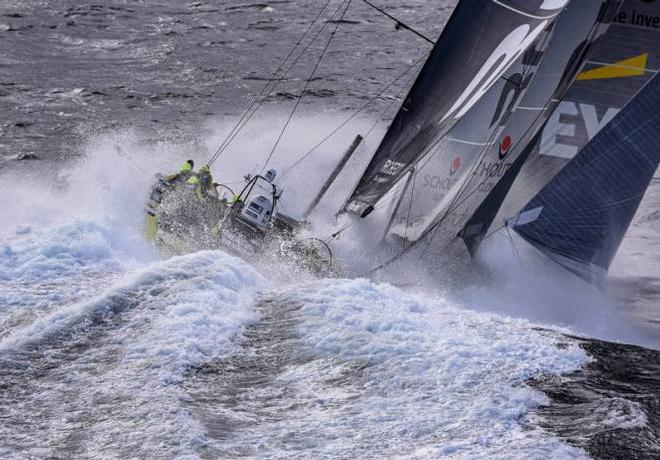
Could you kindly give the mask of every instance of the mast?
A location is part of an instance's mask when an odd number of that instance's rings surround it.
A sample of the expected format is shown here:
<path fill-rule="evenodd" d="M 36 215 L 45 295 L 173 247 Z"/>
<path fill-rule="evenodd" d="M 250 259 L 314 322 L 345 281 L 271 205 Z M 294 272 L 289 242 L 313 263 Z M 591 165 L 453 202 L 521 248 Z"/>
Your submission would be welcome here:
<path fill-rule="evenodd" d="M 375 203 L 399 180 L 428 153 L 435 143 L 448 133 L 458 120 L 473 107 L 507 70 L 532 44 L 562 10 L 569 0 L 534 0 L 522 3 L 518 0 L 462 0 L 456 8 L 413 86 L 348 202 L 343 210 L 364 217 L 372 211 Z"/>
<path fill-rule="evenodd" d="M 358 134 L 353 141 L 320 189 L 319 191 L 303 214 L 303 219 L 306 219 L 318 205 L 349 160 L 360 145 L 363 140 L 362 136 Z"/>

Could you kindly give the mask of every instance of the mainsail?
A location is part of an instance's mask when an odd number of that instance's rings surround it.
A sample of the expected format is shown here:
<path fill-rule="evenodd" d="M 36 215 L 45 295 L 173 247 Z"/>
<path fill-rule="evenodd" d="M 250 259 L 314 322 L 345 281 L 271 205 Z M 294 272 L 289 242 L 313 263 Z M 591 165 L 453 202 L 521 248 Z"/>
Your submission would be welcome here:
<path fill-rule="evenodd" d="M 456 8 L 435 47 L 346 205 L 344 210 L 364 217 L 373 209 L 373 205 L 425 155 L 454 125 L 466 113 L 470 110 L 507 70 L 532 44 L 561 11 L 569 0 L 462 0 Z"/>
<path fill-rule="evenodd" d="M 398 208 L 398 217 L 389 232 L 410 241 L 416 241 L 432 230 L 434 241 L 442 245 L 455 237 L 482 202 L 517 165 L 518 157 L 552 111 L 547 109 L 553 99 L 575 76 L 584 60 L 585 50 L 603 30 L 615 11 L 618 1 L 583 0 L 570 4 L 557 20 L 552 33 L 540 38 L 536 44 L 525 53 L 520 61 L 511 66 L 503 80 L 492 87 L 486 95 L 456 125 L 452 132 L 438 143 L 443 150 L 421 163 L 417 173 L 417 179 L 411 186 L 403 205 Z M 437 196 L 437 202 L 432 210 L 426 204 Z M 509 85 L 516 80 L 519 85 Z"/>
<path fill-rule="evenodd" d="M 553 260 L 584 279 L 593 282 L 602 280 L 630 224 L 642 198 L 660 162 L 660 78 L 656 75 L 621 112 L 617 114 L 561 172 L 557 175 L 508 223 L 518 234 Z"/>
<path fill-rule="evenodd" d="M 503 75 L 475 105 L 472 109 L 457 122 L 451 132 L 440 140 L 436 144 L 423 160 L 419 162 L 401 205 L 394 214 L 388 234 L 412 242 L 417 241 L 435 220 L 449 209 L 459 193 L 474 174 L 492 175 L 490 182 L 503 173 L 509 165 L 506 161 L 485 164 L 480 161 L 483 154 L 497 139 L 529 87 L 552 34 L 552 24 L 546 29 L 529 49 L 518 58 Z"/>
<path fill-rule="evenodd" d="M 660 2 L 645 2 L 637 0 L 625 0 L 615 15 L 607 32 L 598 40 L 579 74 L 562 97 L 553 104 L 545 125 L 533 141 L 525 147 L 522 160 L 515 162 L 490 195 L 472 217 L 461 234 L 472 253 L 476 250 L 499 211 L 499 215 L 510 215 L 517 210 L 563 168 L 576 153 L 580 151 L 660 69 Z M 499 210 L 505 196 L 504 210 Z M 527 155 L 530 159 L 523 165 Z"/>

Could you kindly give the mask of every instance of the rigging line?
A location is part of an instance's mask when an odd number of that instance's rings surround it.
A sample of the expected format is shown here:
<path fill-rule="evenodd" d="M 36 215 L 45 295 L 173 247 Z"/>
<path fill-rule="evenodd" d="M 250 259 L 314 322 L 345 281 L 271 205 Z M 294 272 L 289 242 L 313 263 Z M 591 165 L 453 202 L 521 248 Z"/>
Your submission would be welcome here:
<path fill-rule="evenodd" d="M 371 274 L 384 268 L 406 254 L 411 250 L 416 247 L 417 242 L 409 242 L 410 244 L 399 252 L 384 262 L 377 266 L 363 273 L 363 275 Z M 418 170 L 423 168 L 437 153 L 428 154 L 428 151 L 427 153 L 421 161 L 422 165 Z M 430 232 L 437 226 L 435 224 L 433 228 L 419 238 L 418 241 L 422 239 L 427 237 Z M 448 131 L 446 135 L 448 135 L 452 132 L 456 125 L 455 123 Z M 430 244 L 433 237 L 432 235 L 426 247 L 427 249 Z M 437 143 L 433 147 L 429 148 L 429 151 L 432 150 Z M 448 216 L 446 215 L 441 219 L 443 220 Z M 451 241 L 444 247 L 447 248 Z"/>
<path fill-rule="evenodd" d="M 337 237 L 342 233 L 349 228 L 354 226 L 359 221 L 355 220 L 350 222 L 336 232 L 330 235 L 330 237 L 324 242 L 328 243 Z M 398 197 L 394 196 L 387 200 L 379 202 L 377 206 L 374 207 L 374 211 L 377 211 L 390 204 Z"/>
<path fill-rule="evenodd" d="M 389 259 L 374 268 L 364 272 L 364 275 L 373 273 L 387 266 L 396 260 L 404 255 L 416 246 L 416 242 L 409 242 L 410 244 L 401 251 L 393 256 Z M 420 162 L 421 163 L 423 162 L 422 166 L 415 172 L 412 173 L 415 174 L 427 164 L 435 155 L 435 153 L 431 154 L 427 154 Z M 394 200 L 392 198 L 383 204 L 387 204 Z M 455 125 L 449 129 L 448 134 L 454 129 Z M 378 209 L 383 205 L 375 206 L 374 209 Z M 423 239 L 426 235 L 422 235 L 419 239 Z M 402 193 L 406 192 L 404 190 Z M 408 228 L 408 225 L 405 227 Z"/>
<path fill-rule="evenodd" d="M 388 266 L 395 261 L 412 250 L 417 245 L 411 244 L 403 249 L 399 252 L 393 256 L 383 262 L 379 265 L 371 269 L 366 271 L 358 276 L 361 277 L 369 275 L 383 269 Z"/>
<path fill-rule="evenodd" d="M 404 72 L 383 88 L 374 96 L 324 138 L 311 149 L 284 170 L 282 176 L 299 164 L 333 136 L 342 128 L 346 125 L 369 106 L 381 98 L 381 96 L 412 70 L 430 54 L 426 53 L 416 61 Z M 365 135 L 365 140 L 376 126 L 383 118 L 384 113 L 391 107 L 394 101 L 391 101 L 384 111 L 380 114 L 379 118 Z M 411 77 L 407 83 L 412 79 Z M 403 90 L 398 93 L 399 95 Z"/>
<path fill-rule="evenodd" d="M 458 206 L 464 202 L 464 200 L 456 204 L 456 202 L 460 195 L 462 189 L 467 183 L 473 171 L 482 159 L 480 155 L 479 160 L 473 164 L 468 174 L 470 175 L 466 181 L 461 187 L 454 197 L 453 197 L 443 215 L 435 223 L 431 224 L 431 227 L 418 238 L 418 242 L 426 238 L 425 251 L 431 245 L 441 225 L 450 215 L 456 208 L 455 206 Z M 451 239 L 443 248 L 443 250 L 449 246 L 454 239 Z M 412 242 L 410 247 L 416 246 L 417 242 Z M 403 255 L 404 253 L 399 254 Z"/>
<path fill-rule="evenodd" d="M 427 233 L 436 232 L 439 227 L 451 213 L 452 213 L 472 196 L 479 191 L 479 187 L 487 181 L 490 176 L 488 176 L 479 182 L 471 191 L 466 194 L 466 190 L 473 184 L 473 180 L 476 176 L 474 173 L 477 167 L 479 166 L 494 144 L 494 139 L 502 132 L 496 127 L 489 136 L 486 144 L 481 150 L 477 159 L 470 168 L 467 178 L 459 188 L 456 194 L 452 199 L 445 211 L 443 216 L 429 229 Z M 535 120 L 516 143 L 514 148 L 519 145 L 532 127 L 541 116 L 541 112 Z M 522 74 L 522 82 L 526 78 L 528 74 Z M 549 41 L 549 36 L 544 39 Z"/>
<path fill-rule="evenodd" d="M 427 241 L 425 248 L 428 248 L 431 244 L 437 233 L 441 225 L 451 214 L 454 211 L 479 189 L 477 187 L 465 196 L 461 197 L 461 195 L 469 185 L 471 177 L 473 177 L 473 173 L 478 164 L 480 164 L 485 154 L 485 150 L 482 150 L 478 161 L 474 163 L 470 170 L 468 178 L 461 186 L 450 202 L 441 218 L 431 226 L 429 230 L 423 233 L 422 238 L 426 237 L 426 235 L 430 235 Z M 459 198 L 463 198 L 460 201 Z"/>
<path fill-rule="evenodd" d="M 332 1 L 333 0 L 327 0 L 323 7 L 288 53 L 281 61 L 279 65 L 268 80 L 265 82 L 264 86 L 258 94 L 254 98 L 250 105 L 233 127 L 230 132 L 216 151 L 209 162 L 209 164 L 215 160 L 215 156 L 219 153 L 239 125 L 245 118 L 261 96 L 266 92 L 266 91 L 272 82 L 277 80 L 277 75 L 295 51 L 317 22 Z"/>
<path fill-rule="evenodd" d="M 441 139 L 430 146 L 431 147 L 426 148 L 420 159 L 412 166 L 418 171 L 433 158 L 436 154 L 435 152 L 431 153 L 431 152 Z M 368 168 L 369 164 L 367 164 L 362 172 L 359 176 L 357 183 L 353 188 L 351 194 L 342 207 L 342 210 L 350 200 L 350 199 L 355 192 L 359 183 L 360 179 Z M 447 136 L 452 132 L 456 125 L 456 124 L 450 127 L 446 134 Z M 390 190 L 400 182 L 403 178 L 399 178 L 390 188 Z M 372 126 L 369 132 L 371 132 L 376 126 L 377 123 Z M 424 163 L 418 169 L 418 163 L 422 163 L 423 161 Z M 375 210 L 379 208 L 379 206 L 374 206 Z M 338 213 L 346 212 L 343 210 Z M 382 198 L 380 199 L 375 202 L 379 202 Z M 392 201 L 389 199 L 388 203 Z"/>
<path fill-rule="evenodd" d="M 524 269 L 524 265 L 523 263 L 516 245 L 514 240 L 510 232 L 510 231 L 509 227 L 506 227 L 506 234 L 510 243 L 514 254 L 518 260 L 522 268 L 523 267 Z"/>
<path fill-rule="evenodd" d="M 434 237 L 439 227 L 454 210 L 468 198 L 466 197 L 458 203 L 455 203 L 461 198 L 461 194 L 465 192 L 465 188 L 469 187 L 474 171 L 483 159 L 492 145 L 494 139 L 499 132 L 496 128 L 489 136 L 488 142 L 480 152 L 478 159 L 472 166 L 467 179 L 453 198 L 443 216 L 433 225 L 429 231 L 425 232 L 420 239 L 428 237 L 426 247 L 430 246 Z M 379 270 L 385 267 L 411 250 L 411 249 L 417 245 L 413 243 L 400 252 L 376 267 L 364 273 L 369 274 Z M 431 155 L 426 155 L 425 164 L 435 155 Z M 444 137 L 446 137 L 453 130 L 456 125 L 454 125 Z M 453 240 L 452 238 L 445 247 L 449 246 Z M 373 7 L 367 0 L 361 0 Z M 522 82 L 526 75 L 522 74 Z M 544 40 L 550 40 L 548 35 Z M 467 195 L 470 196 L 475 192 L 474 191 Z M 409 222 L 409 215 L 406 221 Z M 409 226 L 407 222 L 406 228 Z"/>
<path fill-rule="evenodd" d="M 479 191 L 479 187 L 485 183 L 489 180 L 490 176 L 487 176 L 479 182 L 469 193 L 465 194 L 461 197 L 461 200 L 451 204 L 450 206 L 454 206 L 447 212 L 452 212 L 466 201 L 472 196 Z M 526 135 L 532 128 L 531 125 L 512 148 L 513 149 L 518 146 Z M 470 182 L 474 175 L 471 175 L 464 185 L 465 186 L 469 186 Z M 464 190 L 459 191 L 456 198 L 462 193 L 466 191 Z M 483 158 L 480 158 L 478 162 L 475 165 L 479 164 Z M 530 139 L 530 143 L 531 142 L 534 138 Z M 500 178 L 496 183 L 499 183 Z"/>
<path fill-rule="evenodd" d="M 238 130 L 234 132 L 225 144 L 219 149 L 218 156 L 224 152 L 229 146 L 248 122 L 249 122 L 259 109 L 267 100 L 268 96 L 275 90 L 280 82 L 284 80 L 284 78 L 299 61 L 304 56 L 307 51 L 324 30 L 328 23 L 328 21 L 326 21 L 302 50 L 299 54 L 284 72 L 283 76 L 272 80 L 273 85 L 260 100 L 256 101 L 256 106 L 249 114 L 246 119 L 242 121 L 238 127 Z M 342 2 L 329 17 L 331 18 L 340 11 L 344 3 Z"/>
<path fill-rule="evenodd" d="M 402 86 L 395 98 L 391 100 L 389 104 L 382 110 L 376 122 L 374 122 L 369 130 L 365 133 L 365 140 L 370 135 L 380 122 L 386 120 L 386 115 L 394 104 L 396 102 L 401 99 L 404 91 L 411 86 L 412 81 L 416 76 L 416 74 L 412 74 L 406 81 Z M 427 58 L 430 53 L 430 51 L 422 56 L 416 61 L 412 64 L 410 68 L 399 77 L 400 78 L 402 77 L 425 59 Z"/>
<path fill-rule="evenodd" d="M 528 135 L 528 134 L 534 127 L 550 105 L 556 99 L 552 96 L 525 131 L 512 148 L 514 151 Z M 452 202 L 448 208 L 447 214 L 448 213 L 452 212 L 466 201 L 478 191 L 479 187 L 485 183 L 490 178 L 488 176 L 479 182 L 475 188 L 466 195 L 463 196 L 461 200 L 456 203 Z M 471 174 L 458 192 L 455 198 L 459 198 L 465 191 L 465 190 L 472 182 L 474 175 Z M 480 153 L 479 160 L 472 166 L 476 167 L 482 161 L 491 145 L 489 145 Z M 551 40 L 552 34 L 548 34 L 545 38 L 545 46 Z M 526 142 L 526 144 L 534 140 L 534 136 Z M 522 82 L 526 78 L 527 74 L 523 74 Z M 539 129 L 543 129 L 543 125 L 539 128 Z M 534 72 L 539 69 L 537 67 Z M 490 139 L 494 138 L 492 135 Z M 443 218 L 438 224 L 442 222 Z"/>
<path fill-rule="evenodd" d="M 399 252 L 385 261 L 379 265 L 371 269 L 364 272 L 358 276 L 365 276 L 376 272 L 389 265 L 393 262 L 407 253 L 411 250 L 417 246 L 415 244 L 411 244 Z M 380 209 L 386 205 L 392 202 L 396 197 L 396 196 L 391 199 L 385 202 L 381 202 L 378 206 L 375 207 L 375 210 Z M 355 222 L 352 222 L 348 225 L 351 226 L 355 224 Z M 340 232 L 346 230 L 342 228 Z"/>
<path fill-rule="evenodd" d="M 436 234 L 436 233 L 439 228 L 441 221 L 436 225 L 434 225 L 432 229 L 427 234 L 422 236 L 423 239 L 428 235 L 428 240 L 424 249 L 424 253 L 427 250 Z M 498 231 L 507 226 L 508 225 L 504 224 L 486 235 L 484 238 L 484 240 L 494 234 Z M 459 237 L 458 235 L 454 238 L 450 239 L 447 243 L 442 249 L 444 251 L 455 239 Z M 448 217 L 444 215 L 443 219 L 444 221 L 444 217 Z"/>
<path fill-rule="evenodd" d="M 323 241 L 327 244 L 330 243 L 333 239 L 337 238 L 341 233 L 351 227 L 354 223 L 350 222 L 336 232 L 332 234 L 325 240 Z"/>
<path fill-rule="evenodd" d="M 453 204 L 458 196 L 458 192 L 452 199 L 447 207 L 447 209 L 437 222 L 431 224 L 428 230 L 422 233 L 420 237 L 414 242 L 411 242 L 411 246 L 413 246 L 423 239 L 428 235 L 435 231 L 439 226 L 449 215 Z M 418 171 L 422 170 L 431 160 L 437 153 L 433 153 L 426 156 L 422 161 L 424 162 Z M 432 234 L 426 246 L 428 248 L 434 236 Z M 447 136 L 451 131 L 456 125 L 455 125 L 448 131 Z M 471 169 L 475 167 L 474 164 Z M 407 227 L 409 226 L 407 222 Z"/>
<path fill-rule="evenodd" d="M 479 182 L 469 193 L 463 195 L 460 201 L 456 202 L 454 207 L 448 211 L 452 212 L 466 201 L 473 195 L 479 191 L 479 187 L 485 183 L 489 180 L 490 176 L 487 176 Z M 530 126 L 513 148 L 520 144 L 521 140 L 525 137 L 526 133 L 532 128 Z M 464 185 L 469 186 L 470 180 L 475 176 L 471 175 Z M 466 191 L 464 190 L 458 192 L 457 196 L 464 192 Z M 480 158 L 476 164 L 479 164 L 483 158 Z M 501 178 L 496 181 L 496 185 L 501 179 Z M 534 139 L 532 138 L 530 142 Z"/>
<path fill-rule="evenodd" d="M 507 227 L 506 223 L 489 232 L 484 236 L 483 241 L 491 237 L 502 229 L 502 228 Z"/>
<path fill-rule="evenodd" d="M 464 202 L 470 196 L 477 190 L 471 192 L 458 203 L 455 203 L 465 191 L 465 187 L 469 186 L 470 182 L 473 177 L 473 173 L 477 166 L 483 159 L 488 150 L 492 145 L 492 140 L 496 137 L 497 129 L 489 137 L 489 141 L 485 147 L 481 150 L 478 161 L 474 163 L 470 169 L 470 174 L 450 203 L 442 217 L 426 232 L 420 238 L 420 240 L 428 237 L 426 248 L 430 246 L 435 235 L 440 226 L 453 211 Z M 387 266 L 410 251 L 417 244 L 412 244 L 378 266 L 369 271 L 364 274 L 369 274 L 379 270 Z M 427 163 L 434 155 L 427 155 L 426 162 Z M 446 249 L 453 240 L 452 238 L 445 246 Z M 456 125 L 454 125 L 444 137 L 448 135 Z M 551 34 L 543 40 L 549 41 Z M 517 145 L 521 142 L 522 138 L 515 144 Z M 367 3 L 369 3 L 365 0 L 361 0 Z M 536 117 L 540 118 L 541 114 Z M 525 76 L 523 75 L 523 82 Z"/>
<path fill-rule="evenodd" d="M 273 84 L 269 89 L 266 85 L 266 92 L 261 94 L 261 99 L 257 99 L 253 105 L 249 107 L 245 114 L 245 118 L 237 123 L 237 129 L 232 133 L 227 141 L 219 148 L 217 153 L 213 160 L 214 161 L 225 151 L 238 135 L 245 126 L 252 118 L 266 101 L 270 95 L 284 79 L 284 78 L 300 60 L 306 53 L 325 29 L 330 21 L 325 21 L 311 39 L 303 48 L 298 55 L 288 66 L 283 72 L 281 77 L 275 78 L 268 82 L 268 85 Z M 331 18 L 340 11 L 344 3 L 343 1 L 330 15 Z"/>
<path fill-rule="evenodd" d="M 315 75 L 322 61 L 332 42 L 341 23 L 351 4 L 352 0 L 347 0 L 341 5 L 345 4 L 346 6 L 335 26 L 310 75 L 305 84 L 300 97 L 298 98 L 291 111 L 281 131 L 266 160 L 262 169 L 265 169 L 272 158 L 291 121 L 299 105 L 303 99 L 311 82 Z"/>
<path fill-rule="evenodd" d="M 413 176 L 410 191 L 411 189 L 411 192 L 408 209 L 406 220 L 406 225 L 404 231 L 404 239 L 407 239 L 407 233 L 409 226 L 410 222 L 410 218 L 414 196 L 414 192 L 416 180 L 417 175 L 416 175 L 414 171 L 412 171 Z M 405 194 L 406 190 L 405 189 L 401 192 Z"/>
<path fill-rule="evenodd" d="M 435 45 L 435 41 L 427 37 L 410 26 L 404 23 L 395 17 L 386 12 L 386 11 L 367 0 L 361 0 L 366 4 L 377 11 L 395 22 L 397 29 L 402 28 L 410 31 L 421 38 L 430 43 Z"/>
<path fill-rule="evenodd" d="M 483 160 L 494 144 L 494 140 L 504 131 L 500 131 L 499 126 L 492 131 L 487 140 L 486 144 L 481 150 L 477 160 L 470 169 L 470 173 L 466 180 L 460 187 L 456 195 L 447 208 L 446 214 L 453 212 L 468 199 L 478 191 L 479 187 L 489 179 L 489 175 L 485 178 L 470 192 L 467 195 L 463 196 L 472 183 L 475 176 L 474 171 Z M 525 81 L 531 72 L 532 75 L 538 70 L 538 64 L 533 70 L 529 69 L 521 74 L 521 84 L 516 85 L 522 89 Z M 542 49 L 546 49 L 552 37 L 553 33 L 548 33 L 540 42 Z M 517 147 L 532 127 L 531 124 L 519 139 L 513 148 Z M 518 104 L 523 100 L 525 94 L 520 94 Z M 502 76 L 504 80 L 514 83 L 509 78 Z M 539 113 L 533 123 L 542 115 Z M 530 87 L 528 82 L 527 87 Z M 525 67 L 523 62 L 523 69 Z M 505 128 L 505 124 L 502 128 Z"/>
<path fill-rule="evenodd" d="M 305 54 L 310 47 L 325 29 L 329 21 L 326 21 L 315 34 L 290 65 L 284 71 L 282 77 L 276 78 L 269 82 L 273 84 L 271 88 L 266 87 L 267 91 L 259 101 L 258 99 L 250 114 L 250 109 L 246 113 L 247 117 L 241 122 L 239 120 L 239 125 L 237 129 L 230 137 L 227 141 L 219 150 L 214 160 L 226 150 L 245 126 L 252 118 L 263 104 L 267 101 L 268 96 L 273 92 L 278 85 Z M 341 10 L 343 3 L 330 15 L 330 19 Z"/>

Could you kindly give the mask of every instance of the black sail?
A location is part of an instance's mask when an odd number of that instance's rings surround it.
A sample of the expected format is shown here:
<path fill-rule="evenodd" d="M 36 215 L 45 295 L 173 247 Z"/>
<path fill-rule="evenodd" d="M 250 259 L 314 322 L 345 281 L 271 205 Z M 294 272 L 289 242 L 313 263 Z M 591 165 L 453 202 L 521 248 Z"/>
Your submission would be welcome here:
<path fill-rule="evenodd" d="M 588 57 L 608 30 L 611 22 L 616 16 L 621 4 L 621 0 L 585 0 L 578 2 L 572 2 L 557 21 L 550 45 L 529 90 L 502 135 L 509 136 L 515 143 L 507 155 L 509 166 L 467 221 L 460 234 L 471 253 L 475 253 L 497 215 L 503 202 L 509 193 L 513 184 L 525 163 L 533 153 L 538 152 L 545 125 L 586 63 Z"/>
<path fill-rule="evenodd" d="M 509 223 L 518 234 L 553 260 L 589 282 L 600 282 L 607 271 L 660 162 L 660 77 L 656 76 L 568 163 Z"/>
<path fill-rule="evenodd" d="M 417 242 L 433 224 L 442 218 L 444 226 L 453 226 L 457 218 L 445 219 L 451 214 L 464 214 L 468 208 L 483 198 L 490 183 L 497 180 L 498 175 L 504 172 L 510 163 L 504 159 L 485 162 L 486 152 L 491 149 L 520 103 L 534 79 L 539 64 L 542 60 L 553 32 L 554 24 L 547 27 L 531 47 L 516 60 L 503 75 L 473 107 L 455 125 L 451 132 L 436 143 L 434 147 L 416 167 L 414 176 L 407 191 L 403 203 L 394 214 L 387 237 L 392 241 L 403 240 L 407 243 Z M 469 192 L 470 184 L 476 182 L 475 173 L 486 182 L 476 191 Z M 464 192 L 470 194 L 469 200 L 463 199 Z"/>
<path fill-rule="evenodd" d="M 496 222 L 518 211 L 528 200 L 542 189 L 618 112 L 660 69 L 660 1 L 624 0 L 606 33 L 598 40 L 578 76 L 571 84 L 561 99 L 557 101 L 534 147 L 528 150 L 529 160 L 524 164 L 496 218 Z M 488 223 L 488 219 L 478 221 L 475 217 L 469 224 Z M 500 202 L 490 200 L 489 206 L 500 206 Z M 473 251 L 478 245 L 478 237 L 473 239 Z M 478 228 L 474 226 L 470 229 L 466 227 L 466 234 Z"/>
<path fill-rule="evenodd" d="M 369 213 L 377 201 L 422 158 L 435 143 L 444 136 L 461 117 L 473 107 L 488 90 L 536 39 L 563 9 L 568 0 L 462 0 L 456 8 L 435 47 L 345 207 L 346 211 L 363 216 Z"/>

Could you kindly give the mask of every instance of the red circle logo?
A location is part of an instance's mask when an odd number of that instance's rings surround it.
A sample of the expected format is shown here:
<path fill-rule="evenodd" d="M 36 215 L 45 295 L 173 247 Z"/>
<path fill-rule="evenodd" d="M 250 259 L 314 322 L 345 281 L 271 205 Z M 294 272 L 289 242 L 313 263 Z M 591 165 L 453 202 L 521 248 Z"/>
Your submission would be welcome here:
<path fill-rule="evenodd" d="M 499 155 L 500 159 L 502 159 L 506 156 L 510 149 L 512 144 L 511 137 L 507 135 L 502 140 L 500 144 Z"/>
<path fill-rule="evenodd" d="M 456 157 L 452 160 L 450 168 L 450 175 L 452 175 L 457 172 L 461 165 L 461 159 L 460 157 Z"/>

